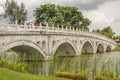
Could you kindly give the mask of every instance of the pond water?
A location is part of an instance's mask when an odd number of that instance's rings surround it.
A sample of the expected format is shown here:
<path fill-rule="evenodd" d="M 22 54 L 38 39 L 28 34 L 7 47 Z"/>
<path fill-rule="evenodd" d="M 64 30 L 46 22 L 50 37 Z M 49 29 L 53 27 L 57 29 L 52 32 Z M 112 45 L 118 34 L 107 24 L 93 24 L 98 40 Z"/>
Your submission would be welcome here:
<path fill-rule="evenodd" d="M 120 77 L 120 52 L 108 52 L 104 53 L 90 54 L 83 54 L 78 57 L 55 57 L 53 60 L 49 61 L 39 61 L 27 62 L 27 70 L 31 73 L 41 75 L 48 76 L 55 75 L 56 72 L 67 72 L 79 74 L 83 74 L 87 76 L 91 80 L 92 80 L 95 75 L 102 75 L 109 76 L 110 73 L 114 73 L 115 78 L 116 77 Z"/>

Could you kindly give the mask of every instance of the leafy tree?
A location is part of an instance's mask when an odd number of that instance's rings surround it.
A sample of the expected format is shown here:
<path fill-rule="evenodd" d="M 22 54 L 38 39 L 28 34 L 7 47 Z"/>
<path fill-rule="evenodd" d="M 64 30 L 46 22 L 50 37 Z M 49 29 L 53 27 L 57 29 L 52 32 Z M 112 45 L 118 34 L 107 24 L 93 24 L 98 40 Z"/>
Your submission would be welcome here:
<path fill-rule="evenodd" d="M 55 26 L 57 25 L 70 26 L 74 27 L 83 28 L 88 30 L 88 25 L 90 25 L 91 21 L 83 16 L 82 13 L 78 10 L 79 9 L 75 7 L 61 6 L 57 5 L 57 6 L 54 4 L 47 4 L 43 5 L 39 6 L 41 7 L 36 8 L 35 12 L 34 10 L 35 14 L 34 14 L 36 18 L 36 23 L 40 23 L 41 21 L 41 23 L 45 21 L 47 21 L 49 25 L 50 24 L 54 24 Z"/>
<path fill-rule="evenodd" d="M 97 30 L 93 30 L 93 32 L 96 32 L 106 36 L 106 37 L 113 38 L 113 37 L 115 34 L 111 28 L 110 26 L 103 28 L 102 30 L 98 29 Z"/>
<path fill-rule="evenodd" d="M 25 10 L 25 6 L 22 2 L 19 7 L 19 5 L 18 5 L 16 1 L 13 0 L 9 1 L 11 0 L 6 0 L 5 4 L 1 6 L 5 9 L 3 10 L 5 10 L 4 17 L 8 17 L 10 21 L 10 23 L 15 23 L 15 19 L 16 20 L 20 21 L 18 22 L 19 24 L 21 20 L 22 21 L 25 21 L 26 19 L 27 14 L 27 10 Z"/>
<path fill-rule="evenodd" d="M 102 32 L 101 30 L 101 34 L 102 34 L 110 38 L 112 38 L 113 37 L 115 33 L 113 31 L 110 26 L 103 28 Z"/>
<path fill-rule="evenodd" d="M 95 29 L 97 30 L 93 30 L 92 32 L 101 33 L 101 30 L 99 29 Z"/>

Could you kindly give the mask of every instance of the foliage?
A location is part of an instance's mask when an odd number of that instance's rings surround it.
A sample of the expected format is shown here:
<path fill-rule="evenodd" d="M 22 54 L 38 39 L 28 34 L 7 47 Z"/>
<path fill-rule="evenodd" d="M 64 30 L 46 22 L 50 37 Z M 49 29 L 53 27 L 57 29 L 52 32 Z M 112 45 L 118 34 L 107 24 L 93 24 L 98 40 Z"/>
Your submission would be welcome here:
<path fill-rule="evenodd" d="M 117 47 L 113 50 L 116 51 L 120 51 L 120 44 L 117 44 Z"/>
<path fill-rule="evenodd" d="M 3 67 L 14 70 L 20 72 L 26 72 L 25 68 L 25 64 L 23 63 L 16 63 L 11 61 L 3 60 L 2 59 L 3 65 Z"/>
<path fill-rule="evenodd" d="M 97 76 L 96 75 L 95 80 L 106 80 L 106 78 L 102 76 Z"/>
<path fill-rule="evenodd" d="M 7 61 L 18 62 L 20 61 L 20 59 L 19 55 L 15 52 L 11 51 L 13 50 L 8 50 L 8 51 L 1 54 L 1 59 L 3 59 Z"/>
<path fill-rule="evenodd" d="M 86 26 L 90 25 L 91 21 L 87 18 L 85 18 L 82 14 L 78 9 L 79 8 L 66 6 L 61 6 L 57 5 L 57 6 L 54 4 L 47 4 L 43 5 L 39 6 L 41 7 L 36 8 L 35 12 L 34 10 L 35 14 L 34 14 L 36 18 L 36 23 L 41 23 L 39 22 L 43 23 L 48 22 L 51 26 L 53 23 L 56 27 L 58 25 L 63 26 L 61 25 L 65 26 L 69 26 L 70 28 L 70 26 L 74 27 L 83 28 L 87 30 L 88 30 L 88 27 Z"/>
<path fill-rule="evenodd" d="M 0 58 L 0 67 L 3 67 L 3 62 Z"/>
<path fill-rule="evenodd" d="M 119 39 L 120 41 L 120 36 L 114 36 L 113 39 Z"/>
<path fill-rule="evenodd" d="M 75 74 L 64 72 L 57 72 L 59 73 L 55 73 L 57 74 L 54 76 L 59 77 L 67 78 L 75 80 L 89 80 L 87 78 L 80 74 Z"/>
<path fill-rule="evenodd" d="M 69 80 L 71 79 L 67 79 L 54 77 L 46 76 L 48 77 L 34 75 L 29 74 L 25 73 L 16 72 L 8 69 L 2 68 L 0 68 L 0 80 Z"/>
<path fill-rule="evenodd" d="M 5 4 L 1 6 L 3 7 L 5 11 L 4 16 L 8 18 L 9 18 L 10 22 L 11 23 L 15 23 L 15 20 L 18 20 L 18 23 L 21 23 L 21 21 L 25 21 L 27 17 L 27 10 L 25 10 L 25 6 L 24 3 L 21 3 L 19 6 L 16 1 L 12 0 L 6 0 Z"/>
<path fill-rule="evenodd" d="M 108 77 L 113 79 L 115 76 L 115 72 L 113 71 L 109 71 L 107 75 L 107 77 Z"/>
<path fill-rule="evenodd" d="M 101 34 L 107 37 L 112 38 L 113 38 L 113 37 L 115 34 L 111 28 L 110 26 L 103 28 L 102 30 L 98 29 L 97 30 L 93 30 L 93 32 L 96 32 Z"/>

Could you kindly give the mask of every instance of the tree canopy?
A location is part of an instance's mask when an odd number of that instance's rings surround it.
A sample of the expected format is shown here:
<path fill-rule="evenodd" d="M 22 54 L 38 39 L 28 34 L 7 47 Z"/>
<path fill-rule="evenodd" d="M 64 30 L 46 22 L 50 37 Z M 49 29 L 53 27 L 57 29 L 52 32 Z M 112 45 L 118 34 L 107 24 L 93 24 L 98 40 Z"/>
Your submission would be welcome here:
<path fill-rule="evenodd" d="M 113 37 L 115 34 L 111 28 L 110 26 L 103 28 L 102 30 L 98 29 L 97 30 L 93 30 L 93 32 L 96 32 L 106 36 L 106 37 L 113 38 Z"/>
<path fill-rule="evenodd" d="M 3 7 L 5 11 L 4 16 L 8 18 L 9 18 L 10 22 L 10 23 L 14 23 L 16 19 L 17 20 L 20 21 L 18 22 L 19 24 L 21 20 L 22 21 L 25 21 L 27 17 L 27 9 L 26 11 L 24 3 L 21 3 L 19 6 L 16 1 L 13 0 L 9 1 L 11 0 L 6 0 L 5 4 L 1 6 Z"/>
<path fill-rule="evenodd" d="M 55 26 L 60 25 L 66 26 L 70 27 L 69 26 L 73 27 L 82 28 L 88 30 L 89 30 L 88 27 L 90 25 L 91 21 L 87 18 L 85 18 L 82 14 L 78 9 L 79 8 L 66 6 L 61 6 L 53 4 L 46 4 L 44 5 L 40 5 L 40 7 L 36 8 L 36 11 L 35 9 L 34 14 L 36 19 L 36 23 L 44 23 L 45 21 L 48 22 L 49 26 L 50 25 L 54 24 Z"/>

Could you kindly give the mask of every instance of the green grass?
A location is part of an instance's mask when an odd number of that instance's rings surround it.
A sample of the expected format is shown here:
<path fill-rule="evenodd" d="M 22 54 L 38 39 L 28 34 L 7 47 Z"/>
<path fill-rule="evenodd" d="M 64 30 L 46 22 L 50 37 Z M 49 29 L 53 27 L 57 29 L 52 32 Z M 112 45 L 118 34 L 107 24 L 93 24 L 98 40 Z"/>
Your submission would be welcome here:
<path fill-rule="evenodd" d="M 120 44 L 117 44 L 117 47 L 113 50 L 116 51 L 120 51 Z"/>
<path fill-rule="evenodd" d="M 49 76 L 47 77 L 43 76 L 39 76 L 25 73 L 21 73 L 7 69 L 4 68 L 0 68 L 0 80 L 69 80 L 71 79 L 60 78 Z"/>

